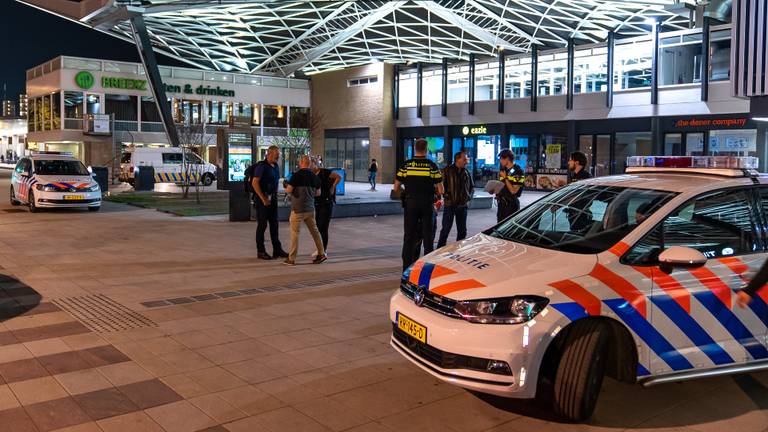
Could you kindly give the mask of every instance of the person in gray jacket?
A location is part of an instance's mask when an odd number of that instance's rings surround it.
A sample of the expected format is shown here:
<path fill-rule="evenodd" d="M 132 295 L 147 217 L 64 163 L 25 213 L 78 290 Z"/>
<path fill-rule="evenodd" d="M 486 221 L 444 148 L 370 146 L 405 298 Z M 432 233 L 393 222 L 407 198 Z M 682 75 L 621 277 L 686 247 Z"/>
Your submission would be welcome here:
<path fill-rule="evenodd" d="M 455 218 L 457 230 L 457 241 L 466 238 L 467 232 L 467 218 L 468 206 L 474 195 L 474 184 L 471 173 L 466 168 L 469 161 L 468 157 L 465 151 L 459 151 L 454 156 L 454 163 L 445 168 L 443 173 L 445 193 L 444 196 L 444 207 L 442 219 L 442 226 L 437 246 L 438 248 L 445 246 Z"/>

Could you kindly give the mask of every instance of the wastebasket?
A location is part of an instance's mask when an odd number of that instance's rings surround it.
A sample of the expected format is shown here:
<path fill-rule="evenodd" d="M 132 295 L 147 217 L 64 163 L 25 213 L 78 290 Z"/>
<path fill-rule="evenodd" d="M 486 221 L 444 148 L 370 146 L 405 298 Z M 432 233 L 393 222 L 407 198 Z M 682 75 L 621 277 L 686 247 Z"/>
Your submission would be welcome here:
<path fill-rule="evenodd" d="M 109 172 L 107 167 L 92 167 L 92 176 L 99 186 L 101 190 L 102 194 L 106 194 L 108 192 L 109 178 Z"/>
<path fill-rule="evenodd" d="M 154 175 L 155 175 L 154 168 L 150 166 L 138 166 L 138 172 L 136 172 L 134 182 L 134 189 L 137 191 L 150 191 L 154 190 L 154 186 L 155 182 Z"/>

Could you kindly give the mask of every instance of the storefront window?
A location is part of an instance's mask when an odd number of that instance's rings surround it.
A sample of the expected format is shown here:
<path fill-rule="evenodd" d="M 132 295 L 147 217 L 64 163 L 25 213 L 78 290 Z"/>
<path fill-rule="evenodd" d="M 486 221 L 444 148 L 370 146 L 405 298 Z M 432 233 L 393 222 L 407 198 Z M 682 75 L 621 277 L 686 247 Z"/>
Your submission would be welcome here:
<path fill-rule="evenodd" d="M 730 29 L 711 33 L 710 56 L 710 81 L 727 81 L 730 77 L 730 56 L 731 50 Z"/>
<path fill-rule="evenodd" d="M 542 152 L 540 162 L 540 168 L 553 169 L 562 169 L 566 167 L 567 159 L 566 137 L 548 134 L 541 135 Z"/>
<path fill-rule="evenodd" d="M 336 168 L 339 166 L 338 161 L 338 157 L 337 138 L 325 138 L 324 157 L 324 164 L 326 168 Z"/>
<path fill-rule="evenodd" d="M 659 85 L 662 86 L 680 84 L 687 84 L 701 81 L 701 60 L 702 56 L 701 47 L 701 43 L 693 43 L 670 46 L 661 46 L 659 50 Z"/>
<path fill-rule="evenodd" d="M 52 130 L 61 130 L 61 93 L 57 92 L 50 95 L 51 104 L 52 120 Z"/>
<path fill-rule="evenodd" d="M 540 56 L 539 62 L 538 79 L 538 85 L 539 95 L 543 96 L 548 95 L 560 95 L 566 93 L 565 89 L 567 65 L 567 53 L 556 53 L 558 54 Z"/>
<path fill-rule="evenodd" d="M 537 151 L 536 136 L 532 135 L 510 135 L 510 148 L 515 155 L 515 163 L 519 165 L 526 172 L 533 168 L 533 164 L 535 163 L 535 155 Z M 532 155 L 533 159 L 529 159 Z"/>
<path fill-rule="evenodd" d="M 650 40 L 642 41 L 624 44 L 617 44 L 615 51 L 616 55 L 615 74 L 616 89 L 626 89 L 646 87 L 650 86 L 651 80 L 651 69 L 653 45 Z"/>
<path fill-rule="evenodd" d="M 475 178 L 478 182 L 479 187 L 489 180 L 498 180 L 499 167 L 498 154 L 500 150 L 500 146 L 501 136 L 497 135 L 482 135 L 477 137 L 477 153 L 475 167 Z"/>
<path fill-rule="evenodd" d="M 574 93 L 585 93 L 605 91 L 607 87 L 607 66 L 606 47 L 596 47 L 591 49 L 575 50 L 574 71 Z"/>
<path fill-rule="evenodd" d="M 40 98 L 39 112 L 41 115 L 42 130 L 48 131 L 51 130 L 51 111 L 50 98 L 48 94 Z"/>
<path fill-rule="evenodd" d="M 757 156 L 757 131 L 753 129 L 746 129 L 744 130 L 716 130 L 710 131 L 709 144 L 709 154 L 720 156 Z"/>
<path fill-rule="evenodd" d="M 442 102 L 442 69 L 435 69 L 433 70 L 423 71 L 423 105 L 440 105 Z M 415 94 L 415 87 L 414 89 L 414 96 Z M 415 100 L 414 105 L 415 107 Z"/>
<path fill-rule="evenodd" d="M 529 97 L 531 93 L 531 60 L 529 56 L 524 58 L 507 59 L 505 66 L 505 88 L 504 90 L 506 99 Z"/>
<path fill-rule="evenodd" d="M 159 123 L 161 120 L 154 98 L 151 96 L 141 96 L 141 116 L 142 122 L 155 122 Z"/>
<path fill-rule="evenodd" d="M 64 109 L 65 119 L 81 119 L 83 116 L 83 92 L 68 91 L 64 91 Z"/>
<path fill-rule="evenodd" d="M 29 98 L 28 103 L 28 131 L 33 132 L 39 130 L 38 120 L 37 113 L 37 109 L 36 99 Z"/>
<path fill-rule="evenodd" d="M 444 137 L 425 137 L 428 143 L 428 150 L 427 157 L 434 162 L 442 168 L 450 162 L 446 162 L 451 158 L 446 155 Z"/>
<path fill-rule="evenodd" d="M 626 169 L 626 161 L 629 156 L 643 156 L 652 155 L 653 151 L 651 135 L 651 132 L 626 132 L 622 133 L 616 133 L 615 142 L 616 148 L 615 152 L 616 168 L 616 174 L 623 174 Z"/>
<path fill-rule="evenodd" d="M 686 149 L 686 155 L 693 156 L 700 156 L 704 154 L 704 133 L 688 133 L 685 135 Z"/>
<path fill-rule="evenodd" d="M 90 115 L 101 114 L 101 99 L 100 95 L 92 94 L 88 94 L 86 98 L 86 113 Z"/>
<path fill-rule="evenodd" d="M 114 115 L 114 120 L 119 121 L 137 121 L 138 112 L 137 107 L 138 100 L 137 96 L 105 94 L 105 114 L 109 114 Z"/>
<path fill-rule="evenodd" d="M 469 69 L 468 65 L 458 65 L 456 66 L 452 66 L 448 68 L 448 94 L 447 103 L 457 103 L 468 102 L 469 78 Z"/>
<path fill-rule="evenodd" d="M 680 155 L 682 151 L 682 134 L 678 133 L 670 133 L 664 135 L 664 155 Z"/>
<path fill-rule="evenodd" d="M 310 109 L 305 107 L 290 107 L 290 124 L 291 128 L 295 128 L 310 129 Z"/>
<path fill-rule="evenodd" d="M 497 99 L 498 71 L 498 62 L 485 62 L 476 64 L 475 81 L 475 101 L 481 101 L 493 100 Z"/>
<path fill-rule="evenodd" d="M 416 96 L 417 92 L 417 82 L 415 70 L 411 70 L 407 71 L 401 71 L 399 75 L 399 92 L 398 97 L 399 107 L 415 107 L 417 104 Z"/>
<path fill-rule="evenodd" d="M 287 109 L 285 106 L 265 105 L 263 107 L 263 115 L 264 127 L 273 128 L 287 128 L 287 117 L 286 113 Z"/>

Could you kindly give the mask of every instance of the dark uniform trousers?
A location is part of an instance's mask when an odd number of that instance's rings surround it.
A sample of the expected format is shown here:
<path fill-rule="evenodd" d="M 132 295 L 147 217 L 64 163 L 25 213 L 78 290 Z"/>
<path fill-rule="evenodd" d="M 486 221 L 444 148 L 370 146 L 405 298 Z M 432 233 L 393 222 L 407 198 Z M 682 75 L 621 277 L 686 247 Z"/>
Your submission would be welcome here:
<path fill-rule="evenodd" d="M 497 202 L 497 222 L 500 222 L 519 210 L 520 208 L 520 203 L 518 197 L 514 197 L 511 199 L 499 199 Z"/>
<path fill-rule="evenodd" d="M 265 234 L 268 225 L 270 233 L 270 237 L 273 248 L 273 253 L 276 254 L 283 251 L 279 238 L 278 223 L 278 205 L 276 195 L 273 195 L 269 206 L 265 206 L 258 196 L 254 197 L 257 216 L 257 221 L 256 240 L 258 252 L 266 252 L 265 245 Z"/>
<path fill-rule="evenodd" d="M 434 239 L 435 231 L 434 227 L 433 206 L 433 196 L 420 198 L 416 197 L 406 199 L 404 206 L 404 240 L 402 254 L 403 270 L 405 270 L 419 258 L 422 242 L 425 255 L 433 251 Z"/>

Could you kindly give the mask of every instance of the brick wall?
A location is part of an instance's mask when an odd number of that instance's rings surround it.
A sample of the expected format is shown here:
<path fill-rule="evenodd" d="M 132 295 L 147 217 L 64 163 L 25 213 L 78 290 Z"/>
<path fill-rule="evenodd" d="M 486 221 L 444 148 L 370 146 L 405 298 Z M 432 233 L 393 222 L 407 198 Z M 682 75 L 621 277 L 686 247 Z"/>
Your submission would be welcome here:
<path fill-rule="evenodd" d="M 369 149 L 370 157 L 379 160 L 379 183 L 389 183 L 393 181 L 395 169 L 395 147 L 394 143 L 395 125 L 392 113 L 391 81 L 393 70 L 393 66 L 383 63 L 374 64 L 318 74 L 311 77 L 311 107 L 313 116 L 317 116 L 320 120 L 316 128 L 312 132 L 312 153 L 317 154 L 324 154 L 324 137 L 326 129 L 369 128 L 370 145 Z M 377 83 L 354 87 L 348 87 L 347 82 L 350 78 L 377 76 Z M 382 140 L 391 144 L 382 148 Z"/>

